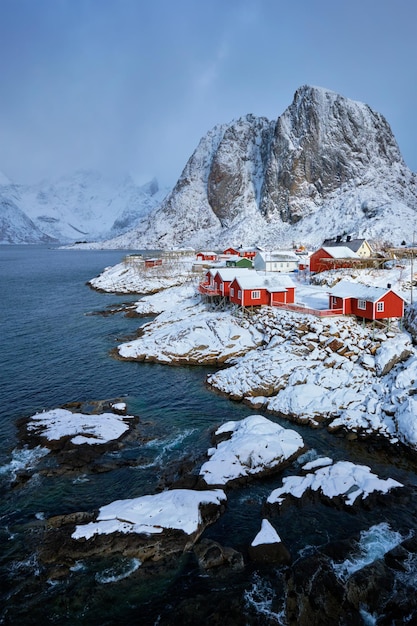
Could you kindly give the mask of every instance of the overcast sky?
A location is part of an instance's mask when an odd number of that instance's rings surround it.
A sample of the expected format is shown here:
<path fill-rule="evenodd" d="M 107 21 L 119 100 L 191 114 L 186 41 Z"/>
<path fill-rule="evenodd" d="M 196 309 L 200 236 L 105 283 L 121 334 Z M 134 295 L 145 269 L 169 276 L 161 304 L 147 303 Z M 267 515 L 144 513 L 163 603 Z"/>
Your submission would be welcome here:
<path fill-rule="evenodd" d="M 32 182 L 69 173 L 82 167 L 118 174 L 130 173 L 140 183 L 156 176 L 162 184 L 174 184 L 202 136 L 216 124 L 230 122 L 248 113 L 276 120 L 291 103 L 296 88 L 306 84 L 324 87 L 366 104 L 387 118 L 407 164 L 413 171 L 417 171 L 417 1 L 409 0 L 0 0 L 0 171 L 15 182 Z"/>

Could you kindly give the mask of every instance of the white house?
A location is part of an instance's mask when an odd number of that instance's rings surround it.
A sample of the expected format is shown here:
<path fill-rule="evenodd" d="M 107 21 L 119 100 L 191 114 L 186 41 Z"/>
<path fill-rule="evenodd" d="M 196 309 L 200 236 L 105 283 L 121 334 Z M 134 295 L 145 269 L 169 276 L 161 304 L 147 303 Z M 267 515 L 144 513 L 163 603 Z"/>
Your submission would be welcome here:
<path fill-rule="evenodd" d="M 276 251 L 259 251 L 257 252 L 253 261 L 254 269 L 258 271 L 281 272 L 291 272 L 297 270 L 300 261 L 299 256 L 292 251 L 282 251 L 278 250 Z"/>

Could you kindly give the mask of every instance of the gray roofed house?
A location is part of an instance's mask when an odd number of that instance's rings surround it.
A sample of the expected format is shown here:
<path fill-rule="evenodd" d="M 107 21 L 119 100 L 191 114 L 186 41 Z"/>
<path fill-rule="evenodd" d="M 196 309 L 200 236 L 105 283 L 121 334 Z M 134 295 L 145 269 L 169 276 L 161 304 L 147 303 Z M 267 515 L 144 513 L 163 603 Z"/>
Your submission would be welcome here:
<path fill-rule="evenodd" d="M 323 242 L 322 247 L 337 247 L 341 246 L 346 247 L 356 253 L 360 257 L 365 258 L 372 257 L 373 251 L 370 245 L 366 239 L 357 238 L 353 238 L 349 235 L 345 237 L 339 236 L 334 239 L 327 239 Z"/>

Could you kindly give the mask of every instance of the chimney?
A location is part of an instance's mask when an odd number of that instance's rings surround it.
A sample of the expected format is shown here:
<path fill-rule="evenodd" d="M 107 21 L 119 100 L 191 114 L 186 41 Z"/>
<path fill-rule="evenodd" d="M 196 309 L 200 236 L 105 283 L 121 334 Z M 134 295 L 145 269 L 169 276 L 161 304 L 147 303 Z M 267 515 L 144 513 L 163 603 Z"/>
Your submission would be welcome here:
<path fill-rule="evenodd" d="M 351 240 L 351 235 L 348 235 L 346 239 L 347 242 L 350 242 Z"/>
<path fill-rule="evenodd" d="M 391 289 L 392 286 L 391 283 L 387 283 L 387 289 Z"/>
<path fill-rule="evenodd" d="M 341 234 L 340 236 L 339 234 L 336 239 L 336 241 L 337 243 L 341 242 L 342 238 Z"/>

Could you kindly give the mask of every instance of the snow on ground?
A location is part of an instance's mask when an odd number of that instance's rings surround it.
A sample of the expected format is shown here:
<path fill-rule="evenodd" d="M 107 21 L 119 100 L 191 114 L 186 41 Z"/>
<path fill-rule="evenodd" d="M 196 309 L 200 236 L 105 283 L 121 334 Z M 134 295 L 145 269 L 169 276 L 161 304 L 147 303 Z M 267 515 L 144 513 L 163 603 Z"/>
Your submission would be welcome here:
<path fill-rule="evenodd" d="M 209 311 L 201 301 L 200 297 L 192 296 L 180 301 L 175 299 L 171 300 L 167 292 L 168 299 L 165 310 L 153 321 L 143 326 L 141 337 L 117 346 L 120 356 L 127 359 L 152 360 L 164 363 L 208 363 L 227 362 L 233 357 L 244 354 L 262 343 L 263 335 L 247 321 L 231 316 L 229 312 L 219 312 Z"/>
<path fill-rule="evenodd" d="M 197 295 L 194 283 L 187 283 L 182 285 L 163 290 L 149 296 L 145 296 L 135 304 L 135 312 L 140 315 L 145 316 L 158 315 L 166 310 L 170 310 L 181 307 L 185 300 L 192 300 L 194 304 L 200 303 L 201 297 Z"/>
<path fill-rule="evenodd" d="M 102 444 L 120 438 L 129 428 L 128 420 L 133 419 L 133 416 L 126 415 L 122 416 L 111 413 L 96 414 L 92 415 L 79 413 L 73 413 L 65 409 L 58 408 L 32 415 L 26 429 L 44 437 L 50 441 L 55 441 L 65 437 L 71 437 L 71 442 L 76 445 L 87 444 Z"/>
<path fill-rule="evenodd" d="M 222 490 L 215 490 L 197 491 L 182 489 L 177 489 L 131 499 L 115 501 L 100 508 L 97 521 L 77 526 L 71 538 L 78 539 L 89 539 L 97 534 L 109 534 L 115 532 L 145 534 L 157 534 L 162 533 L 164 529 L 178 529 L 189 535 L 197 531 L 201 523 L 200 506 L 206 504 L 213 504 L 219 506 L 226 501 L 226 496 Z"/>
<path fill-rule="evenodd" d="M 114 266 L 105 268 L 99 276 L 88 281 L 89 285 L 96 289 L 108 292 L 127 293 L 138 293 L 149 294 L 181 284 L 188 280 L 195 279 L 195 274 L 192 270 L 194 258 L 189 256 L 179 259 L 164 259 L 161 266 L 146 268 L 142 258 L 127 255 L 122 262 Z"/>
<path fill-rule="evenodd" d="M 260 415 L 252 415 L 238 422 L 231 421 L 224 424 L 216 431 L 216 435 L 230 434 L 230 438 L 219 443 L 215 448 L 211 448 L 208 452 L 210 459 L 200 468 L 200 475 L 208 485 L 225 485 L 234 480 L 280 468 L 287 461 L 303 450 L 304 444 L 302 437 L 295 431 L 284 428 Z"/>
<path fill-rule="evenodd" d="M 318 492 L 331 499 L 341 496 L 346 505 L 352 506 L 358 497 L 365 499 L 373 492 L 387 493 L 390 489 L 404 486 L 393 478 L 381 479 L 370 471 L 370 467 L 358 465 L 347 461 L 340 461 L 333 464 L 318 468 L 315 472 L 308 472 L 305 476 L 291 476 L 283 478 L 283 486 L 272 491 L 266 502 L 270 504 L 282 505 L 288 495 L 299 499 L 309 490 Z"/>

